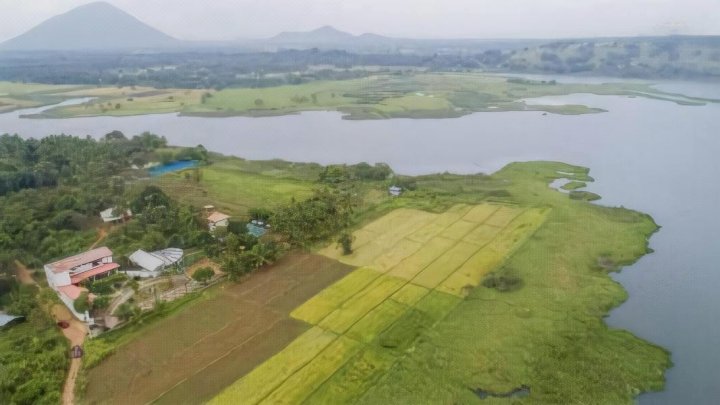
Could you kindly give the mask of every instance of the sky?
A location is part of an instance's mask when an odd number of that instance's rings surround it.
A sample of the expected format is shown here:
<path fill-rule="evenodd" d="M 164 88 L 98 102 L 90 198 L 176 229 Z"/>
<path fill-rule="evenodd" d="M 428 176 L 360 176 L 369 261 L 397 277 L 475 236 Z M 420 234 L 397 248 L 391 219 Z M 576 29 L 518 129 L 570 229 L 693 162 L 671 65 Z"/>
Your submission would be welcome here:
<path fill-rule="evenodd" d="M 699 35 L 720 34 L 720 0 L 107 0 L 112 4 L 128 12 L 144 22 L 176 38 L 191 40 L 220 40 L 269 37 L 283 31 L 304 31 L 327 25 L 356 34 L 371 32 L 388 36 L 422 38 L 549 38 L 686 34 Z M 93 1 L 87 0 L 0 0 L 0 41 L 15 37 L 48 18 Z"/>

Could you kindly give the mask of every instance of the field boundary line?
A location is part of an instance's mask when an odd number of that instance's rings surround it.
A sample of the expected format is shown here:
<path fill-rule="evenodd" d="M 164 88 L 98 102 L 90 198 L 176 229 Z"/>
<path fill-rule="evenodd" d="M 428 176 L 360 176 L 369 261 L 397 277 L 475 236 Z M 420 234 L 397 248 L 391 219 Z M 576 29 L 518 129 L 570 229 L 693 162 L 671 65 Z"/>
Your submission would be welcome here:
<path fill-rule="evenodd" d="M 314 356 L 277 384 L 275 384 L 269 392 L 253 404 L 254 405 L 260 404 L 262 403 L 290 378 L 310 364 L 313 361 L 325 350 L 334 343 L 339 340 L 341 335 L 318 326 L 315 326 L 336 336 L 326 345 Z M 252 370 L 249 374 L 257 369 L 257 367 Z M 281 352 L 276 353 L 273 357 L 278 354 L 283 351 L 279 351 Z M 265 363 L 263 361 L 258 367 Z"/>
<path fill-rule="evenodd" d="M 513 222 L 523 214 L 529 211 L 529 209 L 523 209 L 520 213 L 513 218 L 507 225 L 503 227 L 495 234 L 493 238 L 489 240 L 484 244 L 479 246 L 479 249 L 474 253 L 477 254 L 491 243 L 497 239 L 500 234 L 511 226 Z M 435 288 L 431 289 L 434 291 L 457 272 L 460 268 L 473 258 L 474 254 L 467 259 L 451 273 L 439 282 Z M 526 238 L 522 239 L 521 243 L 516 243 L 513 247 L 504 258 L 500 264 L 504 263 L 514 254 L 515 250 L 524 244 Z M 479 286 L 473 286 L 474 289 Z M 540 226 L 545 222 L 543 221 Z M 438 292 L 444 292 L 443 290 Z"/>

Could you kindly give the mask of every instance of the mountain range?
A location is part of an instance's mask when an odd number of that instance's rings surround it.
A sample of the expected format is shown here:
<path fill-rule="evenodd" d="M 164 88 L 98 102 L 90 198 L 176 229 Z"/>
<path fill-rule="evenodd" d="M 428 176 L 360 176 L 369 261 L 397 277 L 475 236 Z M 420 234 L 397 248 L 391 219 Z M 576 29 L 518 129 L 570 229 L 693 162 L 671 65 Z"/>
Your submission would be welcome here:
<path fill-rule="evenodd" d="M 505 41 L 467 40 L 428 40 L 393 38 L 370 33 L 355 35 L 326 26 L 308 32 L 283 32 L 271 38 L 263 39 L 228 41 L 185 41 L 174 38 L 146 24 L 122 10 L 106 2 L 95 2 L 78 7 L 60 15 L 50 18 L 24 33 L 1 44 L 0 50 L 25 51 L 90 51 L 94 50 L 113 51 L 161 50 L 174 49 L 230 48 L 253 51 L 261 50 L 300 49 L 318 48 L 323 49 L 342 49 L 355 52 L 384 52 L 442 47 L 461 48 L 469 46 L 487 49 L 502 44 L 505 49 L 524 46 L 534 40 L 526 41 L 509 40 Z"/>

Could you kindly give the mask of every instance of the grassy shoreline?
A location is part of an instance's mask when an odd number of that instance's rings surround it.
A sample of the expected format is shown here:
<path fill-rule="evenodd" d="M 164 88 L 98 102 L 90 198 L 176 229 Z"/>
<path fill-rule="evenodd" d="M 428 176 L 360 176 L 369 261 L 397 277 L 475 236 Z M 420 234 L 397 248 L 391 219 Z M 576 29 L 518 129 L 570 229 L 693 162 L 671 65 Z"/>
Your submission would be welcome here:
<path fill-rule="evenodd" d="M 547 96 L 559 96 L 582 93 L 647 98 L 693 106 L 720 101 L 680 95 L 656 90 L 651 84 L 637 83 L 573 84 L 512 78 L 476 73 L 415 73 L 402 75 L 384 74 L 360 79 L 308 82 L 303 84 L 261 88 L 230 88 L 219 90 L 189 89 L 156 89 L 145 87 L 104 87 L 35 85 L 0 82 L 0 111 L 7 112 L 17 109 L 49 105 L 50 100 L 59 101 L 75 98 L 92 97 L 90 101 L 80 104 L 52 108 L 24 118 L 62 118 L 104 116 L 128 116 L 154 114 L 177 113 L 183 116 L 214 117 L 230 117 L 234 116 L 261 117 L 289 115 L 309 111 L 339 111 L 344 119 L 361 120 L 402 118 L 423 119 L 455 118 L 478 112 L 531 111 L 569 115 L 600 113 L 606 110 L 582 105 L 541 105 L 527 104 L 522 100 Z"/>

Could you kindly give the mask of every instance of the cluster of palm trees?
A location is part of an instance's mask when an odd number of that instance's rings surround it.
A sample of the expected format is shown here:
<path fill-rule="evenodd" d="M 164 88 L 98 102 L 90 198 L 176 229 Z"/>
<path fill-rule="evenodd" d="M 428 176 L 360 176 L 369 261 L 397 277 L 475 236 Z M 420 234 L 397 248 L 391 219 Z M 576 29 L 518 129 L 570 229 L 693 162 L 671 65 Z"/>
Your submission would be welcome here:
<path fill-rule="evenodd" d="M 223 269 L 229 273 L 231 278 L 236 279 L 245 274 L 250 273 L 266 265 L 271 264 L 279 257 L 281 250 L 279 246 L 274 242 L 265 242 L 259 241 L 249 249 L 237 251 L 229 251 L 225 253 L 222 262 Z"/>

